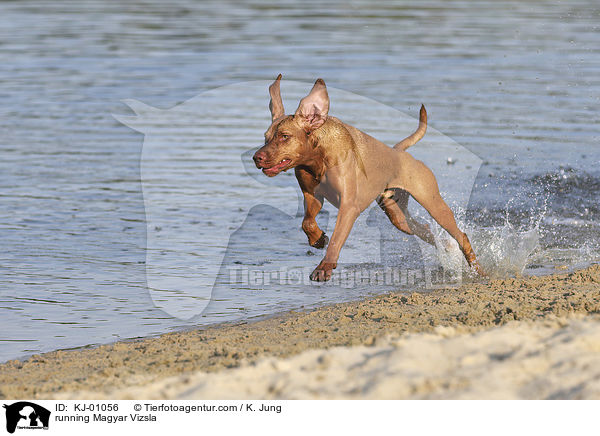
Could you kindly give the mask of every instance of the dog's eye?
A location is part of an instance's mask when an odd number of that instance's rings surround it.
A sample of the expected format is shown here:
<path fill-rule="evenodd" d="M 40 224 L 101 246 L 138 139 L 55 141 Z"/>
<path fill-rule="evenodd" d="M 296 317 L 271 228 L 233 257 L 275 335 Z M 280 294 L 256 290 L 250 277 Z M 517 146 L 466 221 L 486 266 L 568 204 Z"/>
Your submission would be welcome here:
<path fill-rule="evenodd" d="M 289 139 L 289 135 L 285 134 L 282 134 L 281 137 L 281 139 L 285 141 L 285 140 Z"/>

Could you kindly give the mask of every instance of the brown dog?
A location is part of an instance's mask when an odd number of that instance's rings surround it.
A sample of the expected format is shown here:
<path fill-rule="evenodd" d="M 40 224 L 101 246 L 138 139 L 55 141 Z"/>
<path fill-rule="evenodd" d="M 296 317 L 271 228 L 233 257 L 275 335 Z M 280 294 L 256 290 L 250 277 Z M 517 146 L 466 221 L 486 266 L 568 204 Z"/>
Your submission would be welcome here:
<path fill-rule="evenodd" d="M 336 267 L 340 251 L 357 217 L 375 200 L 398 229 L 408 234 L 414 234 L 431 245 L 436 244 L 428 226 L 417 221 L 408 214 L 407 206 L 409 195 L 422 205 L 437 222 L 457 241 L 469 265 L 483 274 L 467 236 L 458 228 L 451 210 L 440 196 L 438 185 L 433 173 L 420 161 L 404 151 L 422 138 L 426 131 L 427 119 L 425 108 L 421 106 L 419 127 L 414 133 L 391 148 L 353 127 L 333 117 L 328 116 L 329 98 L 324 81 L 318 78 L 309 94 L 301 100 L 295 114 L 286 116 L 280 94 L 281 73 L 269 88 L 272 123 L 265 134 L 265 145 L 256 152 L 253 158 L 257 167 L 270 178 L 293 167 L 304 197 L 305 214 L 302 224 L 310 245 L 316 248 L 324 248 L 329 239 L 318 226 L 315 219 L 322 207 L 324 198 L 339 209 L 334 231 L 323 259 L 311 275 L 311 280 L 327 281 Z"/>

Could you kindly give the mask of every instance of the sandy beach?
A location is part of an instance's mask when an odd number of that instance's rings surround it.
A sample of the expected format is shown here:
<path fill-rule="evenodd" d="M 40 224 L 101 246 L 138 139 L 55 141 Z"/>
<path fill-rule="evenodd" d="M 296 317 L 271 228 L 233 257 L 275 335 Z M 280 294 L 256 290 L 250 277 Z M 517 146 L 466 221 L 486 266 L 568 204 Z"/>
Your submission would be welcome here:
<path fill-rule="evenodd" d="M 3 364 L 0 370 L 0 397 L 5 398 L 146 398 L 414 398 L 546 399 L 600 398 L 600 265 L 595 265 L 579 271 L 549 276 L 498 280 L 424 293 L 392 293 L 361 301 L 334 305 L 307 312 L 289 312 L 256 322 L 223 325 L 128 342 L 121 342 L 90 349 L 53 352 Z"/>

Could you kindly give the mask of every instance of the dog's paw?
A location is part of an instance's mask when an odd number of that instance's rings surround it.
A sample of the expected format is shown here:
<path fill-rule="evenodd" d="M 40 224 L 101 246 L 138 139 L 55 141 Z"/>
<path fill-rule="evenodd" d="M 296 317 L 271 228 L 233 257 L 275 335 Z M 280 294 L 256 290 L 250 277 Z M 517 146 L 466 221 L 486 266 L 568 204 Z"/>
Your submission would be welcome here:
<path fill-rule="evenodd" d="M 484 270 L 477 260 L 475 260 L 470 266 L 471 268 L 475 270 L 478 275 L 483 278 L 489 278 L 489 274 Z"/>
<path fill-rule="evenodd" d="M 322 261 L 313 272 L 310 276 L 310 280 L 321 282 L 327 281 L 331 278 L 332 270 L 337 267 L 337 263 L 332 262 L 328 262 Z"/>
<path fill-rule="evenodd" d="M 322 232 L 322 234 L 318 240 L 312 244 L 310 245 L 313 247 L 318 249 L 322 249 L 328 244 L 329 240 L 328 236 L 324 233 L 326 232 Z"/>

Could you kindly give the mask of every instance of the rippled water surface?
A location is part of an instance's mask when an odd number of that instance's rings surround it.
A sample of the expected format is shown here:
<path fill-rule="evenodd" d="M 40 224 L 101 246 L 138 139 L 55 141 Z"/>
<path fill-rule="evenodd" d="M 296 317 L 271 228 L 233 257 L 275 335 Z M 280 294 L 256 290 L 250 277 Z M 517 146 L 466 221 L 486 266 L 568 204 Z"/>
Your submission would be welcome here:
<path fill-rule="evenodd" d="M 496 275 L 543 272 L 583 266 L 600 260 L 598 245 L 600 208 L 600 31 L 600 6 L 593 0 L 551 3 L 533 1 L 507 2 L 432 1 L 408 3 L 338 2 L 202 2 L 182 1 L 121 4 L 99 1 L 68 2 L 0 1 L 0 242 L 0 361 L 51 350 L 157 334 L 174 329 L 253 317 L 288 309 L 326 304 L 403 287 L 375 282 L 315 285 L 304 283 L 305 270 L 317 264 L 321 253 L 307 246 L 298 219 L 299 197 L 292 173 L 267 180 L 248 161 L 269 122 L 266 85 L 281 71 L 283 98 L 290 113 L 316 77 L 323 77 L 331 90 L 331 113 L 392 144 L 415 128 L 418 106 L 426 103 L 431 127 L 424 140 L 409 151 L 435 170 L 441 188 L 483 260 Z M 364 212 L 339 259 L 351 273 L 369 266 L 420 268 L 424 264 L 452 266 L 455 252 L 437 253 L 396 232 L 375 207 Z M 318 220 L 331 234 L 335 209 L 328 207 Z M 263 277 L 284 270 L 290 275 L 286 287 Z M 413 203 L 415 214 L 427 218 Z"/>

